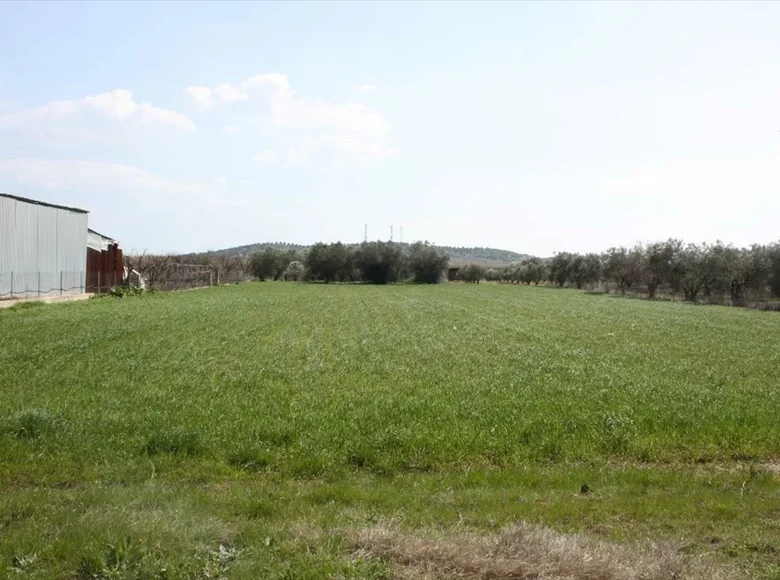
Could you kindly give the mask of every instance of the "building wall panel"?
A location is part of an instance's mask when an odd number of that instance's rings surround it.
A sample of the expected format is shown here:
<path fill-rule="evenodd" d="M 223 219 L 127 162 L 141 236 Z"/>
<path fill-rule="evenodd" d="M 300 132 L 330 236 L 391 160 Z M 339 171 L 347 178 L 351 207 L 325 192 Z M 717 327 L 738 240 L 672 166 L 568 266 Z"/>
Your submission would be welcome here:
<path fill-rule="evenodd" d="M 83 292 L 86 273 L 86 240 L 88 221 L 88 214 L 0 196 L 0 299 L 9 297 L 13 293 L 13 297 L 40 297 Z"/>

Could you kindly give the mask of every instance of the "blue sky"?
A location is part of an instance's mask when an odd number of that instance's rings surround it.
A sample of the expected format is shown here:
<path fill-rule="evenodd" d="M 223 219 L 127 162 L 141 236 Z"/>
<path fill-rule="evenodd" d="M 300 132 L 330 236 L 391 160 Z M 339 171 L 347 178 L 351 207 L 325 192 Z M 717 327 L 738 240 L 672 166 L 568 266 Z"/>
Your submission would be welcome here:
<path fill-rule="evenodd" d="M 89 209 L 91 227 L 121 240 L 126 250 L 197 251 L 264 241 L 360 241 L 367 223 L 370 238 L 388 238 L 391 224 L 404 229 L 404 241 L 424 239 L 447 245 L 490 246 L 547 256 L 556 251 L 593 251 L 673 236 L 692 241 L 769 242 L 780 238 L 780 3 L 356 3 L 4 3 L 0 4 L 0 191 Z"/>

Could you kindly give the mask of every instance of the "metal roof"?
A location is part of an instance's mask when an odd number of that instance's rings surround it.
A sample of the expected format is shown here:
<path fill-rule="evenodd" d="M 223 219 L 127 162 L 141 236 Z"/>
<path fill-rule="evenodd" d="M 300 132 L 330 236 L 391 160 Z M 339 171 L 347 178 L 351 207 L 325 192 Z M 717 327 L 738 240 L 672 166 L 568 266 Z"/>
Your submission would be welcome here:
<path fill-rule="evenodd" d="M 31 204 L 60 209 L 81 213 L 89 213 L 88 210 L 54 204 L 37 200 L 35 200 L 14 195 L 0 192 L 0 197 L 4 197 Z"/>
<path fill-rule="evenodd" d="M 99 233 L 91 229 L 88 229 L 87 234 L 87 247 L 91 248 L 98 251 L 107 251 L 110 245 L 117 244 L 117 241 L 109 237 Z"/>

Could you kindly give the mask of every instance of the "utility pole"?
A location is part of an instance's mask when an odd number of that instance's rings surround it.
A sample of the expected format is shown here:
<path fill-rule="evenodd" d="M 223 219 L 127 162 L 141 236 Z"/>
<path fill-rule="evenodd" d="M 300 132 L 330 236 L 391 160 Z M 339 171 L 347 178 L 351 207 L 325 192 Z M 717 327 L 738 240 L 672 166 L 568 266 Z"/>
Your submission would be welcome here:
<path fill-rule="evenodd" d="M 367 232 L 367 224 L 365 224 L 364 227 L 364 242 L 366 242 L 368 241 Z"/>
<path fill-rule="evenodd" d="M 393 239 L 393 225 L 391 225 L 390 228 L 390 240 L 392 243 Z"/>
<path fill-rule="evenodd" d="M 401 227 L 400 230 L 400 243 L 403 244 L 403 227 Z"/>

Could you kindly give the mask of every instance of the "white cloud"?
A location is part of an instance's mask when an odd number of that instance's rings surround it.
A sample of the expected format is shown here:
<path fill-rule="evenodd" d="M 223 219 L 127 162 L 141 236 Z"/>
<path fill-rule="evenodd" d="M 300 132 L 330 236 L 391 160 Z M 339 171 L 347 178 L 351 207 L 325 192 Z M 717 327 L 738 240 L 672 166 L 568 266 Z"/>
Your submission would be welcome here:
<path fill-rule="evenodd" d="M 164 197 L 174 202 L 179 196 L 187 196 L 188 202 L 195 202 L 211 207 L 258 207 L 259 200 L 238 196 L 223 175 L 209 180 L 178 180 L 161 177 L 143 169 L 127 165 L 85 160 L 5 159 L 0 159 L 0 191 L 14 191 L 17 184 L 47 191 L 110 196 L 120 195 L 135 200 L 144 200 L 150 203 L 162 202 Z"/>
<path fill-rule="evenodd" d="M 186 88 L 185 91 L 196 103 L 201 109 L 211 109 L 220 104 L 228 104 L 241 101 L 247 101 L 250 97 L 243 89 L 226 84 L 221 84 L 213 89 L 202 86 L 191 86 Z"/>
<path fill-rule="evenodd" d="M 340 134 L 327 134 L 314 138 L 307 138 L 300 146 L 289 149 L 285 164 L 291 166 L 323 165 L 331 169 L 340 169 L 356 163 L 363 163 L 390 158 L 398 155 L 398 149 L 390 148 L 346 135 Z"/>
<path fill-rule="evenodd" d="M 254 76 L 237 85 L 222 84 L 213 89 L 199 86 L 187 87 L 186 92 L 203 109 L 211 109 L 217 106 L 252 99 L 262 100 L 267 103 L 270 122 L 277 126 L 317 133 L 307 137 L 299 147 L 293 148 L 288 156 L 288 164 L 300 165 L 313 158 L 312 151 L 330 149 L 332 153 L 351 156 L 353 161 L 385 159 L 397 154 L 398 150 L 390 146 L 390 122 L 380 113 L 355 102 L 335 103 L 319 98 L 299 96 L 291 87 L 286 75 L 276 73 L 267 73 Z M 373 85 L 364 85 L 360 88 L 365 91 L 373 90 Z M 234 122 L 229 126 L 232 133 L 238 130 Z"/>
<path fill-rule="evenodd" d="M 375 91 L 377 87 L 373 84 L 368 84 L 358 85 L 356 88 L 357 91 L 363 93 L 370 93 Z"/>
<path fill-rule="evenodd" d="M 11 178 L 15 179 L 18 183 L 52 191 L 65 190 L 84 190 L 103 193 L 132 193 L 138 190 L 151 190 L 158 193 L 173 194 L 202 191 L 202 185 L 195 183 L 185 183 L 159 177 L 143 169 L 126 165 L 84 160 L 4 159 L 0 159 L 0 184 Z"/>
<path fill-rule="evenodd" d="M 260 154 L 255 155 L 253 159 L 258 162 L 263 163 L 272 162 L 276 160 L 278 156 L 276 151 L 272 150 L 267 150 L 259 153 Z"/>
<path fill-rule="evenodd" d="M 180 113 L 157 107 L 148 102 L 138 103 L 134 100 L 131 92 L 123 89 L 88 96 L 78 100 L 66 100 L 54 101 L 46 105 L 0 115 L 0 130 L 17 129 L 38 121 L 63 119 L 81 114 L 95 113 L 114 120 L 134 122 L 144 125 L 162 125 L 188 132 L 196 131 L 196 127 L 193 121 Z"/>

